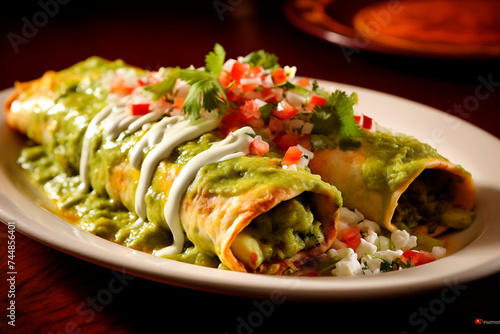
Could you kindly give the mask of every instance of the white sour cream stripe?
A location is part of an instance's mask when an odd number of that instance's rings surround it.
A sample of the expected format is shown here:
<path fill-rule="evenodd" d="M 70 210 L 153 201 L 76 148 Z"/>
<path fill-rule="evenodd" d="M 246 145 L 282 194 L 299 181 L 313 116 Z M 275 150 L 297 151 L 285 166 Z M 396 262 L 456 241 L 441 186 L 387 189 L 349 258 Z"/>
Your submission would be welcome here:
<path fill-rule="evenodd" d="M 130 115 L 126 110 L 126 105 L 131 97 L 127 96 L 114 103 L 111 103 L 105 107 L 92 119 L 87 128 L 83 139 L 81 156 L 79 169 L 81 182 L 79 188 L 80 192 L 88 192 L 90 185 L 88 175 L 88 165 L 90 157 L 90 142 L 92 138 L 96 133 L 101 124 L 103 127 L 103 133 L 107 140 L 112 141 L 116 140 L 119 136 L 131 134 L 139 130 L 145 125 L 156 121 L 165 115 L 163 111 L 153 111 L 145 115 Z"/>
<path fill-rule="evenodd" d="M 209 120 L 202 118 L 193 121 L 185 120 L 176 115 L 182 119 L 176 118 L 170 122 L 168 117 L 164 122 L 160 122 L 152 126 L 148 133 L 152 134 L 145 139 L 148 141 L 148 147 L 155 146 L 146 156 L 142 164 L 140 176 L 135 196 L 135 211 L 139 218 L 137 222 L 133 225 L 134 228 L 139 227 L 146 219 L 146 206 L 145 197 L 149 187 L 155 170 L 159 163 L 170 155 L 175 148 L 186 141 L 195 139 L 205 133 L 214 130 L 219 126 L 220 120 L 215 118 Z M 144 152 L 144 141 L 132 153 L 131 159 L 135 165 L 140 164 L 140 160 L 137 156 Z M 157 143 L 158 137 L 161 132 L 163 135 L 159 143 Z M 150 146 L 149 139 L 156 137 L 152 142 Z"/>
<path fill-rule="evenodd" d="M 225 139 L 212 145 L 209 149 L 198 154 L 187 163 L 175 180 L 171 188 L 168 201 L 164 208 L 164 215 L 167 222 L 173 235 L 174 240 L 173 244 L 162 249 L 155 253 L 156 256 L 170 255 L 180 253 L 184 244 L 184 234 L 179 216 L 180 204 L 182 196 L 195 177 L 200 168 L 208 164 L 227 160 L 246 155 L 249 153 L 249 147 L 255 133 L 251 127 L 243 127 L 234 132 L 229 134 Z"/>

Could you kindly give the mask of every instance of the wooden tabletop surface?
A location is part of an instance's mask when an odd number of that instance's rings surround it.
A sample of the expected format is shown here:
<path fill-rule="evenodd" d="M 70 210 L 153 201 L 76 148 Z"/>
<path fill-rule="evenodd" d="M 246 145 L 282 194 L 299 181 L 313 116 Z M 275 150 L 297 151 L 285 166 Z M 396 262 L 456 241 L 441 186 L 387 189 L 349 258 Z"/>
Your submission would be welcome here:
<path fill-rule="evenodd" d="M 152 70 L 164 66 L 203 66 L 203 56 L 218 42 L 224 46 L 229 57 L 237 57 L 262 48 L 279 56 L 281 64 L 296 65 L 300 75 L 356 85 L 404 97 L 456 115 L 500 138 L 500 68 L 498 60 L 425 59 L 344 49 L 303 33 L 285 19 L 280 1 L 223 0 L 207 1 L 124 1 L 114 4 L 97 1 L 41 0 L 28 5 L 18 4 L 0 14 L 0 89 L 10 88 L 15 80 L 30 80 L 40 76 L 48 69 L 62 69 L 94 54 L 110 59 L 121 58 L 129 63 Z M 365 302 L 319 303 L 285 301 L 271 306 L 263 300 L 203 292 L 167 285 L 117 272 L 79 259 L 53 249 L 15 232 L 16 271 L 15 280 L 15 297 L 7 299 L 10 288 L 7 249 L 9 230 L 5 224 L 0 224 L 0 297 L 1 305 L 0 332 L 17 333 L 124 333 L 174 332 L 249 333 L 336 331 L 340 326 L 354 332 L 377 330 L 386 333 L 430 333 L 461 328 L 464 333 L 499 331 L 500 325 L 475 324 L 476 319 L 500 321 L 500 274 L 421 295 Z M 15 300 L 15 327 L 9 325 L 9 300 Z M 110 282 L 120 283 L 110 289 Z"/>

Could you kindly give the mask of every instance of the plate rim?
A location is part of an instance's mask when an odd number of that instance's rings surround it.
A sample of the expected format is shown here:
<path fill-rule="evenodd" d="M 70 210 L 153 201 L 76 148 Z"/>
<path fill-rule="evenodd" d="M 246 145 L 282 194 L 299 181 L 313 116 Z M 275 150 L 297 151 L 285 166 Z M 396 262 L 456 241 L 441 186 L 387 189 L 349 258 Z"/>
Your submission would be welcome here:
<path fill-rule="evenodd" d="M 500 233 L 500 225 L 491 223 L 475 224 L 478 230 L 470 244 L 447 257 L 426 265 L 406 270 L 378 275 L 355 277 L 279 277 L 233 272 L 198 266 L 157 257 L 116 244 L 79 229 L 56 216 L 33 201 L 29 204 L 28 195 L 21 192 L 9 177 L 7 158 L 0 158 L 0 181 L 7 181 L 7 186 L 0 188 L 0 219 L 5 225 L 10 221 L 16 222 L 16 230 L 41 243 L 70 255 L 101 266 L 158 282 L 197 290 L 242 297 L 271 299 L 278 298 L 301 301 L 350 301 L 394 298 L 412 295 L 463 284 L 500 272 L 500 243 L 495 244 L 499 255 L 493 257 L 491 253 L 476 263 L 466 262 L 467 266 L 460 268 L 461 261 L 475 259 L 482 246 L 488 246 L 494 233 Z M 356 91 L 362 102 L 363 95 L 411 106 L 436 117 L 442 117 L 445 113 L 426 105 L 391 94 L 370 89 L 326 80 L 318 79 L 319 83 L 330 89 L 337 88 L 348 91 Z M 500 147 L 500 140 L 482 129 L 457 117 L 451 116 L 465 129 Z M 62 228 L 71 239 L 55 238 L 53 230 L 47 230 L 46 222 L 42 223 L 32 216 L 42 219 L 50 219 L 48 223 Z M 9 199 L 9 194 L 29 205 L 23 210 Z M 0 90 L 0 100 L 3 106 L 3 101 L 13 88 Z M 2 139 L 16 136 L 13 131 L 3 131 L 0 135 Z M 0 128 L 6 128 L 3 110 L 0 114 Z M 493 190 L 495 196 L 500 196 L 500 181 Z M 112 251 L 112 257 L 99 253 L 100 250 Z M 24 211 L 34 209 L 37 215 L 29 215 Z M 92 245 L 80 251 L 77 247 L 82 245 Z M 441 268 L 452 268 L 446 273 Z M 6 146 L 1 140 L 0 147 Z M 16 190 L 17 194 L 9 193 Z M 500 168 L 500 158 L 497 162 Z"/>

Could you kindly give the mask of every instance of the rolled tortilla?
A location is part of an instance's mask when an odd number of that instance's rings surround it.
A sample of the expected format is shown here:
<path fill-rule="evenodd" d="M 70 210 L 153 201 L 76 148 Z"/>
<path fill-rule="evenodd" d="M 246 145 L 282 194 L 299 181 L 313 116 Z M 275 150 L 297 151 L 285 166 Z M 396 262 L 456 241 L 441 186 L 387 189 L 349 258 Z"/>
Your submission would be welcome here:
<path fill-rule="evenodd" d="M 289 268 L 293 271 L 312 256 L 325 252 L 331 245 L 336 237 L 337 231 L 336 225 L 342 200 L 339 192 L 334 186 L 322 181 L 320 177 L 300 168 L 296 171 L 281 168 L 279 158 L 248 155 L 205 165 L 199 171 L 180 201 L 179 215 L 182 228 L 187 238 L 186 248 L 192 243 L 201 253 L 216 255 L 225 266 L 234 271 L 281 274 Z M 5 113 L 9 125 L 35 141 L 65 174 L 77 176 L 86 130 L 94 116 L 106 106 L 106 94 L 95 88 L 93 81 L 98 81 L 105 71 L 126 66 L 119 62 L 108 62 L 98 58 L 93 58 L 61 72 L 48 72 L 41 79 L 26 83 L 16 83 L 16 90 L 5 105 Z M 131 234 L 137 214 L 135 210 L 135 197 L 141 172 L 131 161 L 130 151 L 148 131 L 147 127 L 118 139 L 107 138 L 101 126 L 90 140 L 89 179 L 92 190 L 91 195 L 97 198 L 107 198 L 123 206 L 131 217 L 128 225 L 107 235 L 111 239 L 125 233 Z M 204 151 L 223 139 L 216 130 L 182 144 L 191 148 L 184 151 L 178 149 L 157 165 L 145 197 L 147 224 L 153 224 L 157 234 L 163 234 L 171 229 L 165 218 L 163 209 L 169 200 L 171 187 L 195 151 Z M 285 233 L 291 233 L 292 237 L 288 239 L 297 250 L 284 256 L 259 256 L 260 249 L 251 245 L 262 245 L 263 239 L 256 239 L 244 231 L 249 226 L 255 225 L 255 219 L 291 200 L 295 200 L 314 217 L 314 226 L 287 226 Z M 83 220 L 76 208 L 86 197 L 70 195 L 78 190 L 78 181 L 64 191 L 67 195 L 51 194 L 60 210 L 59 214 L 73 221 Z M 310 239 L 311 235 L 317 239 L 313 242 L 302 242 L 298 239 Z M 281 221 L 274 221 L 273 228 L 279 230 Z M 90 90 L 80 89 L 81 85 L 93 86 Z M 57 183 L 57 177 L 48 181 Z M 272 247 L 282 247 L 277 242 Z M 78 98 L 78 104 L 72 103 Z M 79 87 L 70 89 L 75 84 Z"/>
<path fill-rule="evenodd" d="M 446 202 L 451 206 L 434 212 L 440 215 L 431 225 L 422 219 L 412 226 L 413 233 L 440 234 L 450 227 L 465 228 L 471 224 L 475 215 L 464 212 L 474 210 L 475 202 L 475 187 L 471 175 L 460 166 L 452 163 L 437 153 L 435 149 L 411 137 L 399 134 L 395 135 L 386 131 L 368 131 L 364 130 L 360 147 L 355 150 L 342 150 L 338 147 L 330 149 L 324 148 L 314 151 L 314 158 L 309 165 L 312 172 L 321 175 L 324 180 L 334 185 L 342 192 L 344 205 L 352 209 L 358 209 L 365 217 L 378 223 L 393 233 L 397 228 L 395 222 L 398 218 L 398 208 L 414 208 L 416 215 L 423 213 L 418 211 L 425 207 L 423 200 L 432 201 L 428 198 L 419 200 L 416 196 L 410 194 L 422 192 L 422 187 L 438 195 L 441 207 Z M 445 220 L 462 213 L 463 220 L 448 219 L 448 224 L 443 224 L 443 215 Z M 408 215 L 402 219 L 408 219 Z"/>

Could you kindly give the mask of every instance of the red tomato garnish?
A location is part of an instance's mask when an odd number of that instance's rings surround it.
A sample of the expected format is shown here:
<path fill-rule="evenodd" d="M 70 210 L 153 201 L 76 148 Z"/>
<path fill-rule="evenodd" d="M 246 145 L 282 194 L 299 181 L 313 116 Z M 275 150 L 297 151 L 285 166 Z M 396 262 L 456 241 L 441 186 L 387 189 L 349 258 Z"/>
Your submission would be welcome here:
<path fill-rule="evenodd" d="M 278 107 L 274 109 L 272 114 L 277 117 L 281 119 L 286 120 L 293 118 L 298 112 L 298 111 L 294 106 L 289 103 L 285 101 L 281 101 Z"/>
<path fill-rule="evenodd" d="M 185 99 L 183 98 L 174 98 L 174 108 L 175 108 L 179 110 L 181 110 Z"/>
<path fill-rule="evenodd" d="M 283 132 L 277 135 L 273 140 L 274 143 L 276 143 L 277 147 L 283 151 L 284 151 L 293 146 L 297 146 L 299 142 L 299 138 L 297 133 L 296 132 L 292 132 L 288 133 L 284 131 Z"/>
<path fill-rule="evenodd" d="M 281 161 L 281 165 L 292 165 L 298 163 L 303 153 L 299 148 L 295 146 L 290 146 L 284 156 L 283 160 Z"/>
<path fill-rule="evenodd" d="M 428 263 L 435 261 L 435 257 L 432 254 L 432 253 L 424 251 L 420 251 L 420 257 L 417 264 L 415 265 L 420 265 Z"/>
<path fill-rule="evenodd" d="M 150 110 L 150 104 L 148 103 L 141 103 L 137 104 L 132 104 L 131 109 L 131 114 L 134 116 L 138 116 L 147 114 Z"/>
<path fill-rule="evenodd" d="M 323 106 L 326 105 L 327 100 L 325 98 L 315 95 L 314 94 L 311 98 L 310 105 L 314 106 L 317 105 Z"/>
<path fill-rule="evenodd" d="M 233 80 L 230 73 L 224 70 L 222 70 L 219 76 L 218 80 L 221 85 L 225 90 Z"/>
<path fill-rule="evenodd" d="M 260 136 L 257 136 L 250 144 L 249 151 L 250 149 L 250 154 L 255 155 L 262 155 L 268 152 L 269 152 L 269 144 L 266 142 L 262 140 Z"/>
<path fill-rule="evenodd" d="M 244 76 L 246 73 L 250 68 L 249 64 L 237 61 L 238 62 L 235 62 L 231 70 L 231 76 L 235 81 L 239 83 L 239 80 L 244 77 Z"/>
<path fill-rule="evenodd" d="M 373 122 L 372 118 L 365 115 L 363 117 L 363 123 L 362 127 L 366 129 L 371 129 L 372 127 Z"/>
<path fill-rule="evenodd" d="M 361 241 L 361 235 L 359 227 L 355 226 L 344 229 L 342 232 L 342 240 L 347 246 L 348 247 L 354 249 L 352 250 L 356 250 L 359 245 Z"/>
<path fill-rule="evenodd" d="M 225 137 L 230 133 L 235 131 L 240 128 L 244 126 L 244 124 L 241 120 L 240 115 L 237 113 L 229 113 L 224 116 L 221 120 L 221 124 L 220 128 L 221 134 Z"/>
<path fill-rule="evenodd" d="M 260 113 L 259 108 L 255 100 L 247 100 L 243 105 L 239 107 L 238 112 L 239 113 L 242 120 L 247 121 L 253 118 L 260 118 Z"/>
<path fill-rule="evenodd" d="M 272 75 L 274 82 L 275 85 L 278 84 L 285 82 L 287 79 L 286 73 L 284 69 L 276 69 L 272 71 Z"/>
<path fill-rule="evenodd" d="M 418 264 L 421 256 L 420 252 L 411 250 L 406 250 L 400 257 L 402 261 L 406 264 L 408 263 L 408 259 L 411 263 L 411 264 L 416 265 Z"/>
<path fill-rule="evenodd" d="M 355 122 L 359 125 L 361 120 L 361 116 L 357 115 L 355 115 L 354 118 Z"/>
<path fill-rule="evenodd" d="M 310 83 L 308 78 L 304 78 L 296 82 L 297 85 L 303 87 L 307 87 L 311 84 Z"/>

